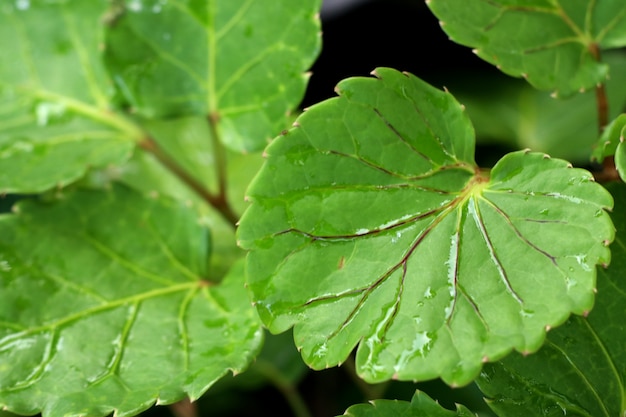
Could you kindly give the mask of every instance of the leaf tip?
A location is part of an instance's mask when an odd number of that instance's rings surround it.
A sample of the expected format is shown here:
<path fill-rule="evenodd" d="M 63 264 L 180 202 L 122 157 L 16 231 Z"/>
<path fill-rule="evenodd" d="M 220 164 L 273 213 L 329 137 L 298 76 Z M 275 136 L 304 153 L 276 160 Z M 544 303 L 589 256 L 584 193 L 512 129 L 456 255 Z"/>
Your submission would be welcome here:
<path fill-rule="evenodd" d="M 548 325 L 545 326 L 545 331 L 548 332 L 552 329 L 552 326 Z"/>
<path fill-rule="evenodd" d="M 606 238 L 603 242 L 603 244 L 606 248 L 607 247 L 611 244 L 611 241 L 607 239 Z"/>
<path fill-rule="evenodd" d="M 482 359 L 482 363 L 487 363 L 489 362 L 489 358 L 486 356 L 485 355 Z"/>

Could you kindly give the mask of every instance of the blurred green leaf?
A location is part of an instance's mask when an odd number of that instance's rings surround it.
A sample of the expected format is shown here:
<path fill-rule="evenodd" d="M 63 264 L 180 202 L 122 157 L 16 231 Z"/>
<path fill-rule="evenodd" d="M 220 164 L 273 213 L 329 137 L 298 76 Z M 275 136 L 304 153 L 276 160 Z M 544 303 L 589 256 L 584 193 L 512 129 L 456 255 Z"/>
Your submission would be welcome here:
<path fill-rule="evenodd" d="M 246 368 L 260 348 L 262 332 L 243 285 L 243 263 L 236 264 L 219 286 L 206 280 L 208 257 L 210 249 L 208 230 L 199 223 L 195 212 L 182 204 L 163 199 L 149 199 L 124 187 L 115 187 L 110 191 L 85 191 L 68 193 L 50 204 L 27 200 L 19 202 L 15 214 L 0 216 L 0 406 L 21 414 L 42 413 L 46 416 L 90 415 L 103 416 L 113 412 L 120 417 L 136 414 L 155 403 L 166 404 L 181 400 L 186 394 L 195 400 L 214 382 L 229 371 L 238 372 Z"/>
<path fill-rule="evenodd" d="M 427 4 L 441 22 L 442 29 L 456 42 L 474 48 L 477 55 L 496 66 L 505 73 L 518 77 L 522 76 L 537 89 L 554 91 L 557 96 L 568 96 L 583 90 L 591 89 L 605 81 L 609 72 L 608 65 L 597 60 L 601 50 L 614 49 L 626 46 L 626 3 L 619 1 L 605 1 L 579 0 L 562 2 L 551 0 L 428 0 Z"/>
<path fill-rule="evenodd" d="M 306 362 L 315 369 L 338 365 L 358 345 L 356 363 L 358 372 L 366 381 L 442 379 L 452 385 L 466 384 L 478 375 L 483 362 L 502 358 L 513 349 L 529 352 L 538 350 L 545 337 L 545 327 L 563 323 L 571 312 L 582 314 L 592 308 L 597 263 L 608 263 L 610 255 L 607 245 L 615 234 L 606 209 L 612 206 L 611 196 L 584 170 L 572 168 L 567 162 L 536 153 L 518 152 L 504 156 L 488 174 L 473 163 L 474 138 L 471 124 L 452 95 L 435 89 L 413 76 L 388 69 L 377 69 L 375 78 L 349 78 L 338 85 L 339 96 L 312 107 L 299 118 L 296 127 L 267 147 L 268 159 L 248 191 L 252 204 L 243 217 L 237 234 L 243 248 L 249 249 L 247 279 L 260 317 L 272 332 L 282 332 L 294 325 L 294 339 Z"/>
<path fill-rule="evenodd" d="M 426 394 L 418 391 L 417 391 L 410 402 L 394 400 L 375 400 L 368 404 L 361 404 L 352 406 L 342 415 L 352 417 L 395 417 L 399 416 L 406 417 L 464 417 L 477 416 L 463 406 L 458 404 L 456 411 L 447 410 L 434 401 Z"/>
<path fill-rule="evenodd" d="M 101 63 L 98 47 L 103 42 L 99 23 L 106 6 L 105 0 L 91 1 L 61 0 L 57 1 L 31 0 L 27 1 L 5 1 L 0 6 L 0 38 L 6 40 L 0 50 L 0 194 L 38 192 L 57 186 L 63 186 L 79 178 L 91 167 L 101 167 L 122 162 L 130 156 L 135 141 L 141 139 L 142 133 L 137 127 L 122 116 L 112 112 L 112 88 Z"/>
<path fill-rule="evenodd" d="M 515 149 L 529 149 L 566 159 L 578 165 L 588 165 L 590 152 L 598 137 L 597 105 L 595 91 L 590 91 L 561 100 L 555 99 L 545 92 L 536 90 L 523 81 L 504 76 L 499 77 L 481 75 L 477 76 L 462 76 L 445 85 L 465 107 L 475 127 L 478 142 L 487 144 L 498 143 L 506 144 Z M 606 83 L 608 102 L 611 117 L 617 117 L 626 107 L 626 55 L 622 53 L 615 53 L 606 55 L 605 61 L 611 65 L 611 77 Z"/>
<path fill-rule="evenodd" d="M 109 24 L 105 59 L 117 85 L 135 111 L 149 118 L 167 116 L 198 115 L 209 118 L 223 142 L 233 150 L 246 151 L 260 150 L 279 132 L 287 126 L 287 114 L 298 105 L 304 93 L 308 78 L 304 73 L 312 63 L 320 48 L 319 20 L 316 16 L 320 7 L 320 0 L 258 2 L 251 0 L 174 1 L 154 0 L 126 0 L 117 2 L 116 18 Z"/>
<path fill-rule="evenodd" d="M 626 392 L 624 386 L 626 371 L 626 326 L 623 315 L 626 298 L 626 282 L 623 277 L 626 270 L 626 186 L 622 183 L 611 185 L 609 189 L 615 197 L 616 207 L 611 215 L 618 231 L 613 248 L 613 261 L 609 269 L 600 269 L 598 280 L 598 299 L 595 307 L 588 317 L 573 317 L 563 326 L 550 332 L 544 346 L 535 354 L 526 357 L 514 354 L 497 363 L 486 365 L 477 382 L 481 389 L 489 399 L 489 404 L 500 417 L 532 416 L 583 416 L 587 417 L 610 416 L 622 416 L 626 411 Z"/>
<path fill-rule="evenodd" d="M 626 114 L 621 114 L 606 127 L 596 146 L 592 155 L 592 161 L 600 163 L 607 157 L 615 155 L 618 147 L 624 136 L 624 130 L 626 127 Z"/>
<path fill-rule="evenodd" d="M 600 162 L 609 157 L 614 156 L 614 162 L 620 177 L 624 181 L 626 181 L 626 146 L 623 144 L 626 136 L 626 114 L 621 114 L 606 127 L 592 155 L 592 160 Z"/>
<path fill-rule="evenodd" d="M 211 279 L 217 280 L 224 276 L 234 261 L 242 257 L 245 253 L 236 246 L 233 225 L 228 222 L 213 208 L 207 204 L 186 185 L 173 175 L 158 161 L 150 154 L 138 152 L 126 163 L 120 166 L 96 171 L 88 179 L 93 186 L 102 187 L 113 181 L 120 181 L 148 195 L 166 195 L 185 202 L 196 209 L 201 214 L 203 223 L 209 226 L 213 240 L 213 253 L 209 275 Z M 146 128 L 161 148 L 194 177 L 214 193 L 218 193 L 218 183 L 216 165 L 217 153 L 211 140 L 208 124 L 204 118 L 195 116 L 163 120 L 151 120 L 145 121 Z M 238 215 L 248 206 L 244 199 L 245 190 L 263 162 L 262 154 L 258 153 L 241 154 L 236 152 L 226 151 L 223 156 L 226 162 L 226 188 L 228 201 Z"/>

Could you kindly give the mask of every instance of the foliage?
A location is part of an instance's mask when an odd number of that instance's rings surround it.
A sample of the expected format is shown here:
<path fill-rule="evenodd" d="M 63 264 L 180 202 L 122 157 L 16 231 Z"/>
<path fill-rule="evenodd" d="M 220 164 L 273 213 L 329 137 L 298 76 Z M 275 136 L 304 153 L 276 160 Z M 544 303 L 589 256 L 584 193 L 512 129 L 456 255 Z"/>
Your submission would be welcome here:
<path fill-rule="evenodd" d="M 310 414 L 295 387 L 306 365 L 317 370 L 345 364 L 373 402 L 347 408 L 348 416 L 470 416 L 469 406 L 451 411 L 417 390 L 411 401 L 383 400 L 370 383 L 440 379 L 454 388 L 476 382 L 497 416 L 536 415 L 619 416 L 626 412 L 623 306 L 624 220 L 626 149 L 623 145 L 626 115 L 619 114 L 626 97 L 616 80 L 623 79 L 624 58 L 607 50 L 626 47 L 626 5 L 619 1 L 429 0 L 428 5 L 448 35 L 505 72 L 561 98 L 592 90 L 580 98 L 586 121 L 595 107 L 597 131 L 570 144 L 561 129 L 533 148 L 504 154 L 492 168 L 476 164 L 475 117 L 479 134 L 508 131 L 513 124 L 498 119 L 495 105 L 467 96 L 468 110 L 450 92 L 437 89 L 413 75 L 381 66 L 369 77 L 353 77 L 338 83 L 337 96 L 311 107 L 289 124 L 307 86 L 308 70 L 320 50 L 319 0 L 261 2 L 253 0 L 16 0 L 0 4 L 0 192 L 16 200 L 11 212 L 0 215 L 0 406 L 11 413 L 49 417 L 83 415 L 135 415 L 157 404 L 182 404 L 228 384 L 227 373 L 243 373 L 232 385 L 275 385 L 299 417 Z M 592 155 L 578 144 L 598 141 L 592 156 L 603 168 L 594 174 L 538 151 L 566 148 L 563 155 Z M 291 340 L 264 336 L 263 328 L 278 334 L 293 328 L 293 341 L 303 360 L 296 360 Z M 505 143 L 536 143 L 527 136 L 516 135 Z M 552 100 L 546 115 L 555 114 L 560 103 Z"/>

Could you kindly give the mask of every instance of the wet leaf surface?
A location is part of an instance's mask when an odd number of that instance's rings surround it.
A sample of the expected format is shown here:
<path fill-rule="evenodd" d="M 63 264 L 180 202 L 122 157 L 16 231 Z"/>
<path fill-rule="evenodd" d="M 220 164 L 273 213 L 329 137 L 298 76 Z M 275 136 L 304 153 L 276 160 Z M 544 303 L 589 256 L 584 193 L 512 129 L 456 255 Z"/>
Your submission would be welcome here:
<path fill-rule="evenodd" d="M 68 1 L 47 2 L 40 0 L 26 1 L 5 1 L 0 6 L 0 38 L 6 40 L 0 50 L 0 194 L 40 192 L 52 187 L 65 185 L 79 178 L 91 167 L 101 167 L 122 162 L 129 158 L 135 142 L 142 137 L 141 131 L 125 118 L 112 112 L 113 93 L 98 52 L 101 44 L 100 19 L 107 4 L 103 1 L 80 2 Z"/>
<path fill-rule="evenodd" d="M 243 263 L 236 264 L 220 284 L 205 280 L 211 246 L 208 230 L 199 223 L 195 212 L 182 204 L 163 199 L 149 199 L 122 186 L 107 192 L 83 191 L 69 193 L 52 202 L 20 201 L 15 214 L 0 216 L 0 406 L 21 414 L 43 412 L 44 416 L 85 415 L 104 416 L 114 411 L 119 416 L 134 415 L 156 403 L 169 404 L 187 396 L 196 399 L 213 383 L 229 371 L 238 372 L 247 367 L 260 348 L 263 333 L 243 286 Z"/>
<path fill-rule="evenodd" d="M 626 328 L 623 317 L 623 307 L 626 302 L 626 286 L 623 278 L 626 267 L 626 220 L 625 214 L 626 189 L 624 184 L 612 184 L 609 189 L 615 197 L 616 205 L 612 217 L 618 231 L 613 246 L 613 260 L 608 269 L 600 269 L 598 279 L 598 293 L 596 305 L 588 317 L 571 317 L 565 325 L 550 332 L 544 346 L 535 354 L 526 357 L 514 354 L 497 363 L 486 365 L 477 383 L 488 399 L 489 404 L 500 417 L 525 416 L 621 416 L 626 411 L 624 381 L 626 373 L 626 356 L 623 347 L 626 343 Z"/>
<path fill-rule="evenodd" d="M 619 1 L 600 1 L 582 0 L 578 1 L 524 0 L 428 0 L 427 4 L 440 21 L 443 29 L 455 42 L 474 48 L 478 56 L 495 65 L 507 74 L 526 78 L 535 88 L 553 91 L 558 95 L 567 96 L 582 90 L 591 89 L 605 81 L 609 72 L 609 65 L 597 61 L 602 50 L 626 47 L 626 4 Z"/>
<path fill-rule="evenodd" d="M 260 150 L 274 136 L 287 126 L 287 113 L 295 108 L 302 98 L 308 79 L 305 73 L 317 55 L 320 47 L 319 22 L 316 16 L 320 6 L 320 0 L 259 2 L 251 0 L 216 0 L 201 2 L 189 0 L 166 1 L 160 0 L 127 0 L 117 9 L 115 19 L 108 25 L 106 63 L 121 92 L 136 111 L 147 117 L 198 115 L 211 118 L 224 143 L 232 149 L 240 151 Z"/>
<path fill-rule="evenodd" d="M 583 314 L 593 307 L 596 265 L 610 262 L 609 244 L 615 231 L 605 209 L 612 206 L 612 197 L 584 170 L 572 168 L 567 162 L 531 152 L 516 152 L 503 157 L 489 173 L 478 168 L 473 161 L 474 138 L 471 124 L 452 96 L 427 85 L 415 77 L 384 68 L 376 70 L 377 78 L 351 78 L 337 86 L 340 96 L 315 106 L 298 118 L 297 126 L 267 148 L 267 161 L 248 191 L 252 204 L 241 220 L 238 236 L 241 246 L 249 250 L 247 280 L 260 316 L 272 332 L 281 332 L 293 326 L 295 342 L 309 366 L 318 369 L 340 364 L 358 344 L 356 362 L 359 374 L 370 383 L 389 379 L 420 380 L 441 377 L 451 385 L 466 384 L 477 376 L 484 362 L 499 359 L 514 349 L 523 352 L 537 351 L 545 338 L 545 328 L 563 323 L 571 313 Z"/>

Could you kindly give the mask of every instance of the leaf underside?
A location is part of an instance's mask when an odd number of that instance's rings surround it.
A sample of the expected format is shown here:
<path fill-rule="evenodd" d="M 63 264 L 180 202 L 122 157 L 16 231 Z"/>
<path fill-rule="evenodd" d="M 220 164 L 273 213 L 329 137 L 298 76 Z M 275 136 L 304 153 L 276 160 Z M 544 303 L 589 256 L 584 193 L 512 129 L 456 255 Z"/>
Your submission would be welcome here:
<path fill-rule="evenodd" d="M 626 46 L 626 4 L 620 1 L 579 0 L 575 1 L 529 0 L 428 0 L 427 4 L 440 21 L 443 29 L 455 42 L 474 48 L 478 56 L 495 65 L 507 74 L 525 78 L 537 89 L 554 91 L 556 95 L 566 96 L 592 88 L 606 80 L 609 69 L 607 65 L 598 61 L 600 50 L 619 48 Z"/>
<path fill-rule="evenodd" d="M 250 308 L 243 285 L 243 264 L 239 265 L 218 285 L 205 280 L 210 243 L 207 229 L 198 223 L 195 213 L 183 205 L 165 200 L 148 199 L 126 188 L 117 187 L 107 192 L 73 192 L 52 203 L 22 201 L 16 208 L 16 214 L 0 216 L 0 406 L 22 415 L 42 412 L 44 416 L 106 415 L 112 412 L 121 416 L 134 415 L 156 403 L 163 404 L 175 402 L 186 396 L 196 399 L 214 382 L 230 370 L 241 372 L 255 356 L 260 346 L 262 332 L 254 311 Z"/>
<path fill-rule="evenodd" d="M 566 162 L 530 152 L 509 153 L 488 173 L 477 168 L 473 161 L 474 138 L 471 124 L 452 96 L 427 85 L 415 77 L 384 68 L 376 70 L 377 78 L 352 78 L 338 85 L 339 96 L 313 107 L 299 118 L 296 127 L 267 147 L 268 159 L 248 191 L 252 204 L 243 217 L 237 234 L 242 247 L 248 250 L 247 281 L 262 321 L 274 332 L 282 332 L 294 325 L 294 337 L 306 363 L 317 369 L 337 365 L 358 345 L 356 361 L 359 374 L 371 383 L 388 379 L 419 380 L 441 377 L 453 386 L 468 383 L 478 374 L 483 362 L 501 358 L 513 348 L 526 353 L 537 350 L 545 338 L 545 328 L 563 323 L 571 312 L 582 314 L 592 307 L 597 263 L 609 263 L 608 245 L 614 232 L 605 208 L 612 207 L 612 197 L 583 170 L 571 168 Z"/>
<path fill-rule="evenodd" d="M 623 307 L 626 302 L 626 287 L 622 272 L 626 269 L 626 223 L 625 212 L 626 190 L 624 184 L 612 184 L 609 189 L 615 197 L 616 205 L 612 217 L 618 231 L 613 248 L 613 262 L 609 268 L 600 270 L 598 280 L 598 303 L 588 317 L 572 316 L 565 325 L 550 332 L 544 345 L 536 354 L 526 357 L 512 355 L 497 363 L 487 365 L 476 382 L 488 398 L 488 403 L 500 417 L 561 415 L 594 416 L 624 416 L 626 400 L 624 382 L 626 374 L 626 354 L 623 348 L 626 344 L 626 329 L 623 318 Z"/>

